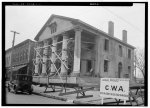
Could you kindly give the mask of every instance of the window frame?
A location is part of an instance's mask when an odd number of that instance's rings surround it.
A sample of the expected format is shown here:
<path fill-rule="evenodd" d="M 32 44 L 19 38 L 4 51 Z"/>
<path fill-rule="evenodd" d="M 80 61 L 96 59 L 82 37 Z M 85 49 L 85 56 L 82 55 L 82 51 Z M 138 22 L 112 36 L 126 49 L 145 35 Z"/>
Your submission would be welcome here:
<path fill-rule="evenodd" d="M 51 34 L 55 33 L 57 30 L 57 25 L 55 21 L 54 23 L 50 24 L 49 28 L 50 27 Z"/>
<path fill-rule="evenodd" d="M 105 59 L 104 62 L 104 66 L 103 64 L 104 70 L 104 72 L 109 72 L 109 60 Z M 106 62 L 106 66 L 105 64 Z"/>
<path fill-rule="evenodd" d="M 128 49 L 128 56 L 127 54 L 128 59 L 131 59 L 131 49 Z M 130 53 L 129 54 L 129 52 L 130 52 Z"/>
<path fill-rule="evenodd" d="M 123 57 L 123 46 L 119 44 L 118 48 L 119 47 L 118 55 L 121 57 Z"/>
<path fill-rule="evenodd" d="M 87 60 L 87 72 L 91 72 L 90 71 L 92 68 L 92 60 Z M 89 66 L 90 63 L 90 68 Z"/>
<path fill-rule="evenodd" d="M 128 74 L 130 74 L 131 73 L 131 66 L 128 66 Z M 130 72 L 129 72 L 129 69 L 130 69 Z M 130 68 L 129 68 L 130 67 Z"/>
<path fill-rule="evenodd" d="M 104 51 L 109 52 L 109 40 L 110 39 L 106 38 L 104 40 Z"/>

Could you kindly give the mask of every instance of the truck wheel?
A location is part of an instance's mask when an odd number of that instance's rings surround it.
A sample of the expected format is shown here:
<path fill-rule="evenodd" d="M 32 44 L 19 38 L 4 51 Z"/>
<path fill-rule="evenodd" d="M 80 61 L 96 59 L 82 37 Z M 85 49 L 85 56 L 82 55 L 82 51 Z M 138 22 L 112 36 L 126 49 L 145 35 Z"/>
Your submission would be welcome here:
<path fill-rule="evenodd" d="M 15 85 L 14 88 L 14 93 L 17 94 L 17 89 Z"/>
<path fill-rule="evenodd" d="M 27 92 L 29 93 L 30 96 L 32 93 L 32 91 Z"/>
<path fill-rule="evenodd" d="M 10 87 L 8 85 L 8 92 L 10 92 Z"/>

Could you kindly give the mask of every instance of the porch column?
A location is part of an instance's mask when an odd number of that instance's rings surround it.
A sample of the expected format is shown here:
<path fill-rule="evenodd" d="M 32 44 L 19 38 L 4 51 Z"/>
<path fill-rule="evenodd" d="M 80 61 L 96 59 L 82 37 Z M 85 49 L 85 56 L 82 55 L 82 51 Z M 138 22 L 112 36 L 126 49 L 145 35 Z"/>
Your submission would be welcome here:
<path fill-rule="evenodd" d="M 39 68 L 39 62 L 40 56 L 37 54 L 41 52 L 40 51 L 38 48 L 40 47 L 37 42 L 36 47 L 37 45 L 36 49 L 37 47 L 36 54 L 35 67 L 35 71 L 34 76 L 38 76 Z"/>
<path fill-rule="evenodd" d="M 44 40 L 44 45 L 45 48 L 43 50 L 43 58 L 42 71 L 41 76 L 46 76 L 47 63 L 47 59 L 48 47 L 45 47 L 46 46 L 48 45 L 48 40 Z"/>
<path fill-rule="evenodd" d="M 95 55 L 95 74 L 98 78 L 100 75 L 100 54 L 101 44 L 100 40 L 101 41 L 99 36 L 98 35 L 95 39 L 96 44 L 95 47 L 96 54 Z"/>
<path fill-rule="evenodd" d="M 72 76 L 79 76 L 80 72 L 80 65 L 81 51 L 81 35 L 82 29 L 78 27 L 76 28 L 75 29 L 75 36 L 74 49 L 74 63 Z"/>
<path fill-rule="evenodd" d="M 52 39 L 53 43 L 52 41 L 52 48 L 51 46 L 52 50 L 52 53 L 51 58 L 54 63 L 55 63 L 56 57 L 55 53 L 53 52 L 56 52 L 56 48 L 57 44 L 56 45 L 57 39 L 57 37 L 53 37 Z M 53 64 L 51 64 L 51 71 L 52 73 L 56 72 L 55 68 Z"/>
<path fill-rule="evenodd" d="M 66 65 L 68 64 L 67 61 L 68 56 L 67 53 L 67 37 L 68 37 L 67 33 L 63 33 L 63 35 L 62 33 L 63 37 L 62 50 L 62 61 L 64 62 L 61 62 L 61 74 L 60 72 L 61 76 L 66 75 L 67 75 L 67 70 L 65 66 L 64 65 L 68 66 Z"/>

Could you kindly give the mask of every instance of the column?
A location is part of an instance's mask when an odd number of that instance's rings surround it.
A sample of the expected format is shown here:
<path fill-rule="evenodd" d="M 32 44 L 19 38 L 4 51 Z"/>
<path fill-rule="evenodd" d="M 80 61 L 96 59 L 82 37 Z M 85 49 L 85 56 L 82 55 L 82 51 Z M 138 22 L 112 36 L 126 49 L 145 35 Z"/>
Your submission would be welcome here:
<path fill-rule="evenodd" d="M 75 27 L 75 36 L 74 49 L 74 64 L 72 76 L 79 76 L 80 72 L 80 65 L 81 51 L 81 32 L 82 32 L 81 28 L 77 27 L 76 29 Z"/>
<path fill-rule="evenodd" d="M 38 76 L 39 68 L 39 62 L 40 56 L 37 54 L 41 52 L 40 51 L 38 48 L 39 48 L 38 42 L 36 46 L 37 46 L 36 52 L 36 56 L 35 67 L 35 71 L 34 75 L 37 76 Z"/>
<path fill-rule="evenodd" d="M 95 47 L 96 54 L 95 55 L 95 74 L 98 78 L 100 75 L 100 48 L 101 50 L 100 45 L 101 47 L 100 43 L 101 44 L 100 40 L 100 36 L 97 36 L 95 39 L 96 44 Z"/>
<path fill-rule="evenodd" d="M 45 48 L 43 50 L 43 57 L 42 70 L 41 76 L 46 76 L 47 64 L 47 57 L 48 51 L 48 47 L 45 47 L 46 46 L 48 45 L 48 40 L 44 40 L 44 45 Z"/>
<path fill-rule="evenodd" d="M 52 40 L 52 48 L 51 46 L 52 50 L 52 53 L 51 58 L 54 63 L 55 63 L 56 57 L 55 53 L 53 52 L 56 52 L 56 48 L 57 44 L 56 45 L 57 41 L 57 37 L 53 37 Z M 51 73 L 52 73 L 56 72 L 55 68 L 53 64 L 51 64 Z"/>
<path fill-rule="evenodd" d="M 61 76 L 67 75 L 67 70 L 65 66 L 64 65 L 68 66 L 66 65 L 68 64 L 67 61 L 67 57 L 68 59 L 67 52 L 67 37 L 68 37 L 67 33 L 63 33 L 63 35 L 62 33 L 63 37 L 62 50 L 62 61 L 64 62 L 61 62 L 61 74 L 60 72 Z"/>

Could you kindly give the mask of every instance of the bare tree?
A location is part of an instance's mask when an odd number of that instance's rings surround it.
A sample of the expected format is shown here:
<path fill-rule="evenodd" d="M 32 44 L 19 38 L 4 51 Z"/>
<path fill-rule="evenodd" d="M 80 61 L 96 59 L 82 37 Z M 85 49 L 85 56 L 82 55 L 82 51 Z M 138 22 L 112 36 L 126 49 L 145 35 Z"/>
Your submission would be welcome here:
<path fill-rule="evenodd" d="M 135 51 L 135 68 L 138 68 L 142 73 L 144 78 L 145 76 L 145 62 L 144 49 L 137 48 Z"/>

